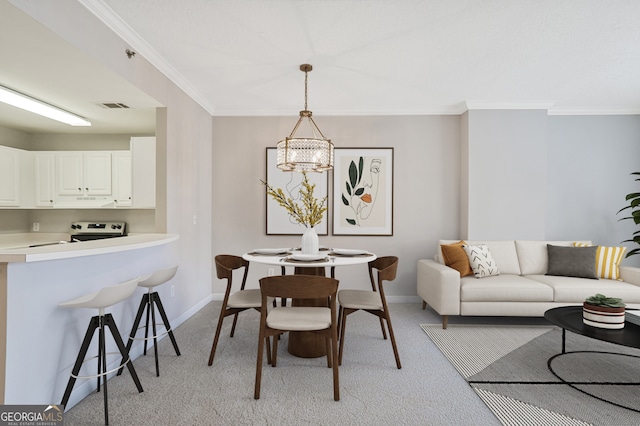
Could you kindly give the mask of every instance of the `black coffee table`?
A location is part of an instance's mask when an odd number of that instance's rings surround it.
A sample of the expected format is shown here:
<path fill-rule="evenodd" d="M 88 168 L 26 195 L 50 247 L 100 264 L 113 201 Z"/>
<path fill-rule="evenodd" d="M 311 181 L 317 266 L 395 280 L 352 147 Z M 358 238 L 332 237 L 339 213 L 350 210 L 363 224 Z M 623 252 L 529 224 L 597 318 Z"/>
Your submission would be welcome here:
<path fill-rule="evenodd" d="M 636 412 L 640 412 L 639 408 L 619 404 L 597 396 L 577 386 L 579 385 L 592 384 L 635 386 L 640 385 L 638 382 L 606 382 L 602 383 L 586 382 L 568 382 L 552 369 L 553 360 L 567 353 L 603 353 L 631 357 L 640 359 L 640 356 L 610 352 L 601 352 L 586 350 L 580 351 L 566 352 L 566 330 L 591 338 L 628 347 L 640 349 L 640 326 L 626 320 L 623 329 L 606 329 L 590 326 L 583 323 L 583 306 L 556 307 L 546 311 L 544 316 L 546 320 L 562 329 L 562 352 L 549 358 L 547 362 L 547 366 L 551 373 L 563 383 L 580 392 L 607 403 Z"/>
<path fill-rule="evenodd" d="M 627 321 L 623 329 L 606 329 L 590 326 L 583 323 L 583 310 L 582 306 L 568 306 L 564 307 L 553 308 L 545 312 L 544 316 L 546 320 L 562 329 L 562 353 L 565 353 L 566 330 L 588 337 L 607 342 L 635 348 L 640 348 L 640 326 Z"/>

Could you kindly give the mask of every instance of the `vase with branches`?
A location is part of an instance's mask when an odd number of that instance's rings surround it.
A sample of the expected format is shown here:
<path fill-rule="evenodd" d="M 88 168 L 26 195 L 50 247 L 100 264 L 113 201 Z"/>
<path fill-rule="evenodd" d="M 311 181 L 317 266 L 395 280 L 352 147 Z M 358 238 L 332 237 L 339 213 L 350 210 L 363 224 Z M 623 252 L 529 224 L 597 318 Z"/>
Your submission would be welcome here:
<path fill-rule="evenodd" d="M 302 172 L 303 178 L 299 192 L 300 198 L 300 202 L 296 202 L 292 198 L 287 196 L 281 188 L 274 188 L 265 181 L 261 180 L 262 184 L 264 184 L 268 195 L 287 211 L 293 220 L 307 228 L 303 234 L 302 243 L 302 252 L 306 254 L 317 254 L 319 249 L 318 237 L 314 227 L 323 221 L 324 214 L 327 210 L 327 195 L 320 200 L 314 196 L 315 185 L 309 181 L 306 172 Z"/>

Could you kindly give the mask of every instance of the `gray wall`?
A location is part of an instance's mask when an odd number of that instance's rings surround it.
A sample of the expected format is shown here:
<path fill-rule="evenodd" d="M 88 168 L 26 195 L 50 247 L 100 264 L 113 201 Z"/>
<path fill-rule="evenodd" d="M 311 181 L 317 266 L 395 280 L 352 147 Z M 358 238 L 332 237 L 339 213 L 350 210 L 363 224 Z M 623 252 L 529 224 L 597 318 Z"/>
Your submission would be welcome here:
<path fill-rule="evenodd" d="M 333 247 L 365 247 L 381 255 L 396 254 L 401 258 L 398 280 L 387 292 L 395 296 L 415 295 L 416 259 L 434 256 L 439 238 L 510 239 L 591 239 L 595 244 L 617 245 L 631 234 L 631 223 L 618 223 L 615 213 L 623 204 L 625 194 L 639 187 L 627 173 L 638 170 L 637 161 L 640 157 L 640 116 L 547 116 L 546 111 L 472 111 L 461 116 L 363 117 L 315 117 L 321 129 L 339 147 L 395 147 L 394 191 L 394 235 L 390 237 L 321 236 L 321 244 Z M 300 244 L 297 236 L 265 236 L 265 195 L 258 179 L 265 176 L 265 149 L 289 133 L 297 117 L 289 117 L 214 117 L 213 180 L 213 253 L 241 253 L 256 247 L 294 246 Z M 354 267 L 353 271 L 341 271 L 343 286 L 359 288 L 366 286 L 366 277 Z M 266 273 L 266 267 L 252 266 L 253 281 Z M 623 264 L 638 265 L 640 259 L 629 258 Z"/>
<path fill-rule="evenodd" d="M 630 176 L 630 172 L 640 172 L 640 116 L 636 115 L 620 116 L 549 116 L 548 188 L 549 193 L 546 217 L 547 234 L 560 239 L 586 238 L 603 245 L 619 245 L 621 241 L 630 238 L 632 233 L 640 228 L 630 221 L 618 221 L 624 214 L 616 215 L 617 211 L 626 205 L 625 195 L 632 192 L 640 192 L 640 182 L 635 182 L 635 176 Z M 634 256 L 625 260 L 623 264 L 640 267 L 640 256 Z M 638 247 L 625 242 L 626 247 Z"/>
<path fill-rule="evenodd" d="M 396 255 L 400 257 L 398 279 L 387 291 L 395 296 L 414 296 L 416 292 L 416 263 L 419 258 L 434 256 L 435 241 L 444 235 L 455 237 L 458 233 L 458 223 L 459 201 L 460 118 L 456 116 L 392 116 L 370 117 L 333 117 L 319 116 L 314 118 L 324 134 L 333 140 L 337 147 L 394 147 L 394 236 L 320 236 L 320 244 L 331 247 L 366 248 L 380 255 Z M 258 179 L 265 177 L 265 147 L 274 147 L 276 142 L 289 134 L 297 119 L 294 113 L 289 117 L 214 117 L 213 180 L 213 253 L 242 253 L 258 247 L 299 246 L 300 236 L 274 236 L 265 234 L 265 191 Z M 337 273 L 342 288 L 366 288 L 369 284 L 365 266 L 342 267 Z M 257 278 L 266 275 L 266 267 L 251 265 L 252 285 L 256 285 Z M 214 291 L 221 291 L 221 286 L 214 286 Z"/>
<path fill-rule="evenodd" d="M 461 141 L 463 148 L 462 168 L 467 170 L 463 193 L 462 209 L 467 220 L 461 224 L 462 237 L 475 240 L 488 239 L 519 239 L 540 240 L 545 239 L 545 211 L 547 191 L 547 110 L 474 110 L 468 112 L 467 126 L 468 134 L 467 139 Z"/>

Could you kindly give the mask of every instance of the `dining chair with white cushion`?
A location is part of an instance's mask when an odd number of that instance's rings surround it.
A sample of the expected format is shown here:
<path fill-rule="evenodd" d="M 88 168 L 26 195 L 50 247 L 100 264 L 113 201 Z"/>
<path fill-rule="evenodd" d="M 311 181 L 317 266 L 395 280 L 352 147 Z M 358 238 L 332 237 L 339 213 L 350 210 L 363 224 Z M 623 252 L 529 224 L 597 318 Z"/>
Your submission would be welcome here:
<path fill-rule="evenodd" d="M 376 259 L 368 263 L 368 267 L 372 290 L 353 290 L 345 289 L 338 292 L 340 334 L 339 363 L 342 363 L 346 324 L 346 319 L 349 314 L 361 310 L 368 312 L 379 317 L 384 339 L 387 339 L 385 328 L 385 322 L 388 329 L 398 370 L 401 368 L 401 364 L 391 322 L 390 314 L 384 292 L 383 281 L 393 281 L 396 276 L 398 261 L 397 256 L 384 256 Z M 373 274 L 375 269 L 378 274 Z"/>
<path fill-rule="evenodd" d="M 218 279 L 226 279 L 227 283 L 224 297 L 213 342 L 208 363 L 210 367 L 213 362 L 219 339 L 224 318 L 233 315 L 234 317 L 229 337 L 233 337 L 237 323 L 238 313 L 250 309 L 254 309 L 260 312 L 261 302 L 261 296 L 260 289 L 253 289 L 245 290 L 246 283 L 249 270 L 249 262 L 238 256 L 225 254 L 215 256 L 216 271 Z M 239 290 L 232 292 L 234 271 L 243 269 L 243 276 Z"/>
<path fill-rule="evenodd" d="M 339 401 L 339 386 L 336 313 L 336 295 L 339 281 L 333 278 L 314 275 L 284 275 L 260 278 L 260 286 L 262 294 L 259 341 L 257 359 L 254 398 L 259 400 L 260 394 L 263 358 L 264 349 L 269 347 L 269 337 L 273 336 L 273 345 L 271 365 L 276 368 L 278 336 L 289 331 L 300 331 L 317 333 L 325 338 L 326 346 L 327 365 L 333 369 L 333 382 L 334 400 Z M 323 299 L 328 301 L 327 306 L 288 306 L 272 307 L 269 297 L 279 298 L 284 297 L 294 300 L 311 299 Z"/>

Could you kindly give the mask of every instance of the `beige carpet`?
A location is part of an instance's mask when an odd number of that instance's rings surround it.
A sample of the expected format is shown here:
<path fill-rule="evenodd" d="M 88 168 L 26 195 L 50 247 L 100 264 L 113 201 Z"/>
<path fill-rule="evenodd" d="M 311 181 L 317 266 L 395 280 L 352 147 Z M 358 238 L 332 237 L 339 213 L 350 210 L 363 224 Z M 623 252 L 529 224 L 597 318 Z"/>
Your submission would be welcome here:
<path fill-rule="evenodd" d="M 214 365 L 208 368 L 207 362 L 220 304 L 214 301 L 174 330 L 182 355 L 176 356 L 167 337 L 160 342 L 160 377 L 156 377 L 153 356 L 140 357 L 133 361 L 145 391 L 139 394 L 127 372 L 109 381 L 110 425 L 382 425 L 500 425 L 494 415 L 419 327 L 419 323 L 439 321 L 432 310 L 422 310 L 419 304 L 392 304 L 390 308 L 403 368 L 397 370 L 390 342 L 382 339 L 377 317 L 361 312 L 349 316 L 344 358 L 340 371 L 341 401 L 333 401 L 332 376 L 324 358 L 304 359 L 291 356 L 286 350 L 286 336 L 280 346 L 277 368 L 264 366 L 260 401 L 253 399 L 259 313 L 251 311 L 240 315 L 235 337 L 229 338 L 230 320 L 225 321 Z M 102 393 L 93 393 L 65 413 L 65 425 L 103 425 Z"/>

